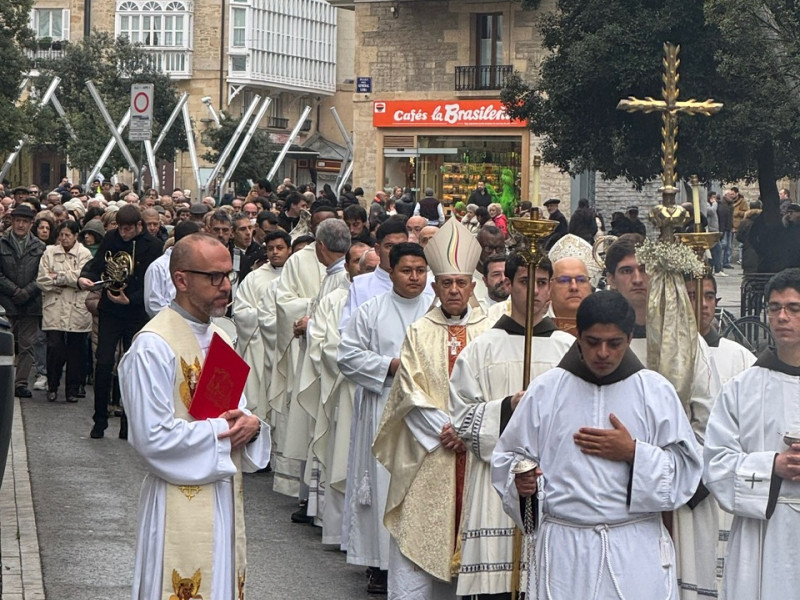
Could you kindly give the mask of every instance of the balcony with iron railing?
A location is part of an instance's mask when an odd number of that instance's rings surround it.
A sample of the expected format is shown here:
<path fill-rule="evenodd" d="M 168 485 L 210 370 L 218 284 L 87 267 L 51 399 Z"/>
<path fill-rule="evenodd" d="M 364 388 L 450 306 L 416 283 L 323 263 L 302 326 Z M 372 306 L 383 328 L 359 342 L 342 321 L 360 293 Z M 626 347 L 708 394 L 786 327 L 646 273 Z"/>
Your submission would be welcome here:
<path fill-rule="evenodd" d="M 496 90 L 502 89 L 506 81 L 513 73 L 513 65 L 490 65 L 486 66 L 459 66 L 455 67 L 455 91 Z"/>
<path fill-rule="evenodd" d="M 310 119 L 306 119 L 301 126 L 300 131 L 305 132 L 307 132 L 311 130 L 312 126 L 312 120 Z"/>
<path fill-rule="evenodd" d="M 289 128 L 289 118 L 269 117 L 267 123 L 267 127 L 273 129 L 280 129 L 284 130 Z"/>
<path fill-rule="evenodd" d="M 151 56 L 152 64 L 156 69 L 174 79 L 187 79 L 191 77 L 192 73 L 192 68 L 191 51 L 187 49 L 174 47 L 162 48 L 143 47 Z"/>
<path fill-rule="evenodd" d="M 35 49 L 27 48 L 23 50 L 24 54 L 33 62 L 34 67 L 38 67 L 43 61 L 48 61 L 60 59 L 65 55 L 65 50 L 60 46 L 56 49 L 51 47 L 45 48 L 41 47 Z"/>

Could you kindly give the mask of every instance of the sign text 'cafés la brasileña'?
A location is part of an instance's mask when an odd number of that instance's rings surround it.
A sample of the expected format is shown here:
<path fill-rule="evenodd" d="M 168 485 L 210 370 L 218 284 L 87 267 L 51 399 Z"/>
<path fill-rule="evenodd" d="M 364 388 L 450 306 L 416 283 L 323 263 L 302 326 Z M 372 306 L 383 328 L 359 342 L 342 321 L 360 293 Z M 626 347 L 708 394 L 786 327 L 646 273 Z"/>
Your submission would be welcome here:
<path fill-rule="evenodd" d="M 496 128 L 503 127 L 517 128 L 526 126 L 525 122 L 510 120 L 501 102 L 497 100 L 470 99 L 471 100 L 408 100 L 374 101 L 373 106 L 373 126 L 378 127 L 488 127 Z"/>

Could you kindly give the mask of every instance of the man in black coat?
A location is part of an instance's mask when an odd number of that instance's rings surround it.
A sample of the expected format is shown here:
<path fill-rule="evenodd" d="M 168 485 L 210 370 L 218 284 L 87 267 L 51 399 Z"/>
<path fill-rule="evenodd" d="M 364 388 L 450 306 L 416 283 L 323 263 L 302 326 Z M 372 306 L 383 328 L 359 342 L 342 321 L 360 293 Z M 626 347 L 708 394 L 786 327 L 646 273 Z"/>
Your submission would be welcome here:
<path fill-rule="evenodd" d="M 45 250 L 45 244 L 30 232 L 35 213 L 31 208 L 24 204 L 16 207 L 11 213 L 11 227 L 0 239 L 0 302 L 12 326 L 12 332 L 18 344 L 17 363 L 15 377 L 15 396 L 22 398 L 29 398 L 33 395 L 28 388 L 28 378 L 34 362 L 34 347 L 39 334 L 39 322 L 42 314 L 41 291 L 36 282 L 40 260 Z"/>
<path fill-rule="evenodd" d="M 544 247 L 549 250 L 559 239 L 568 233 L 568 223 L 566 218 L 559 209 L 560 199 L 551 198 L 544 202 L 544 204 L 549 214 L 549 219 L 559 222 L 552 234 L 545 239 Z"/>
<path fill-rule="evenodd" d="M 112 376 L 117 346 L 121 339 L 124 352 L 131 346 L 133 336 L 148 322 L 144 299 L 144 280 L 147 269 L 162 253 L 162 244 L 148 233 L 144 228 L 140 211 L 136 205 L 129 204 L 120 208 L 116 215 L 117 229 L 106 234 L 101 243 L 94 258 L 85 265 L 78 281 L 80 289 L 89 289 L 101 279 L 107 268 L 106 254 L 113 258 L 121 252 L 129 254 L 133 261 L 133 271 L 125 280 L 123 289 L 117 291 L 112 287 L 104 287 L 98 308 L 99 314 L 98 340 L 96 352 L 95 383 L 94 395 L 95 399 L 94 425 L 89 436 L 95 439 L 102 438 L 108 423 L 108 405 L 111 398 Z M 123 439 L 127 439 L 127 421 L 123 416 L 119 436 Z"/>

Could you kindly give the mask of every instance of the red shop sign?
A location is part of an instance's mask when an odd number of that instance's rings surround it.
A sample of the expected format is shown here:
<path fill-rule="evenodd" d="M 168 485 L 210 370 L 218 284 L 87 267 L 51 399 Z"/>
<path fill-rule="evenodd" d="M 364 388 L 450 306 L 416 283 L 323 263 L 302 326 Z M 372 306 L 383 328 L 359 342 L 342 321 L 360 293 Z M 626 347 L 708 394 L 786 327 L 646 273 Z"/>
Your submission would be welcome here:
<path fill-rule="evenodd" d="M 473 100 L 398 100 L 373 102 L 373 126 L 378 127 L 432 127 L 443 128 L 454 127 L 517 128 L 526 126 L 526 122 L 510 121 L 500 100 L 477 99 Z"/>

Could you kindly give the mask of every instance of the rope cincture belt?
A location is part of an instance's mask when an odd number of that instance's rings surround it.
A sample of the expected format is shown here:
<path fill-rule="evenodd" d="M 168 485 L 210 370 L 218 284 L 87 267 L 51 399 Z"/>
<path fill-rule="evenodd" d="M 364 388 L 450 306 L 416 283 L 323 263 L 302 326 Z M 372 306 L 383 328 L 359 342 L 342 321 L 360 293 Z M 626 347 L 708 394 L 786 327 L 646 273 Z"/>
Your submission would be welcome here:
<path fill-rule="evenodd" d="M 615 523 L 583 524 L 547 515 L 543 516 L 542 525 L 548 523 L 576 529 L 592 530 L 600 536 L 601 542 L 601 557 L 594 589 L 596 594 L 599 588 L 604 569 L 607 570 L 619 600 L 626 600 L 621 590 L 610 559 L 610 546 L 608 534 L 610 530 L 642 522 L 653 521 L 660 523 L 660 514 L 647 514 L 639 517 Z M 547 600 L 552 600 L 552 595 L 550 587 L 550 528 L 544 528 L 543 553 L 545 577 L 545 591 Z M 670 598 L 672 591 L 672 582 L 670 578 L 670 584 L 666 598 Z M 661 546 L 663 555 L 665 541 L 662 530 Z M 666 561 L 662 555 L 662 563 Z"/>

